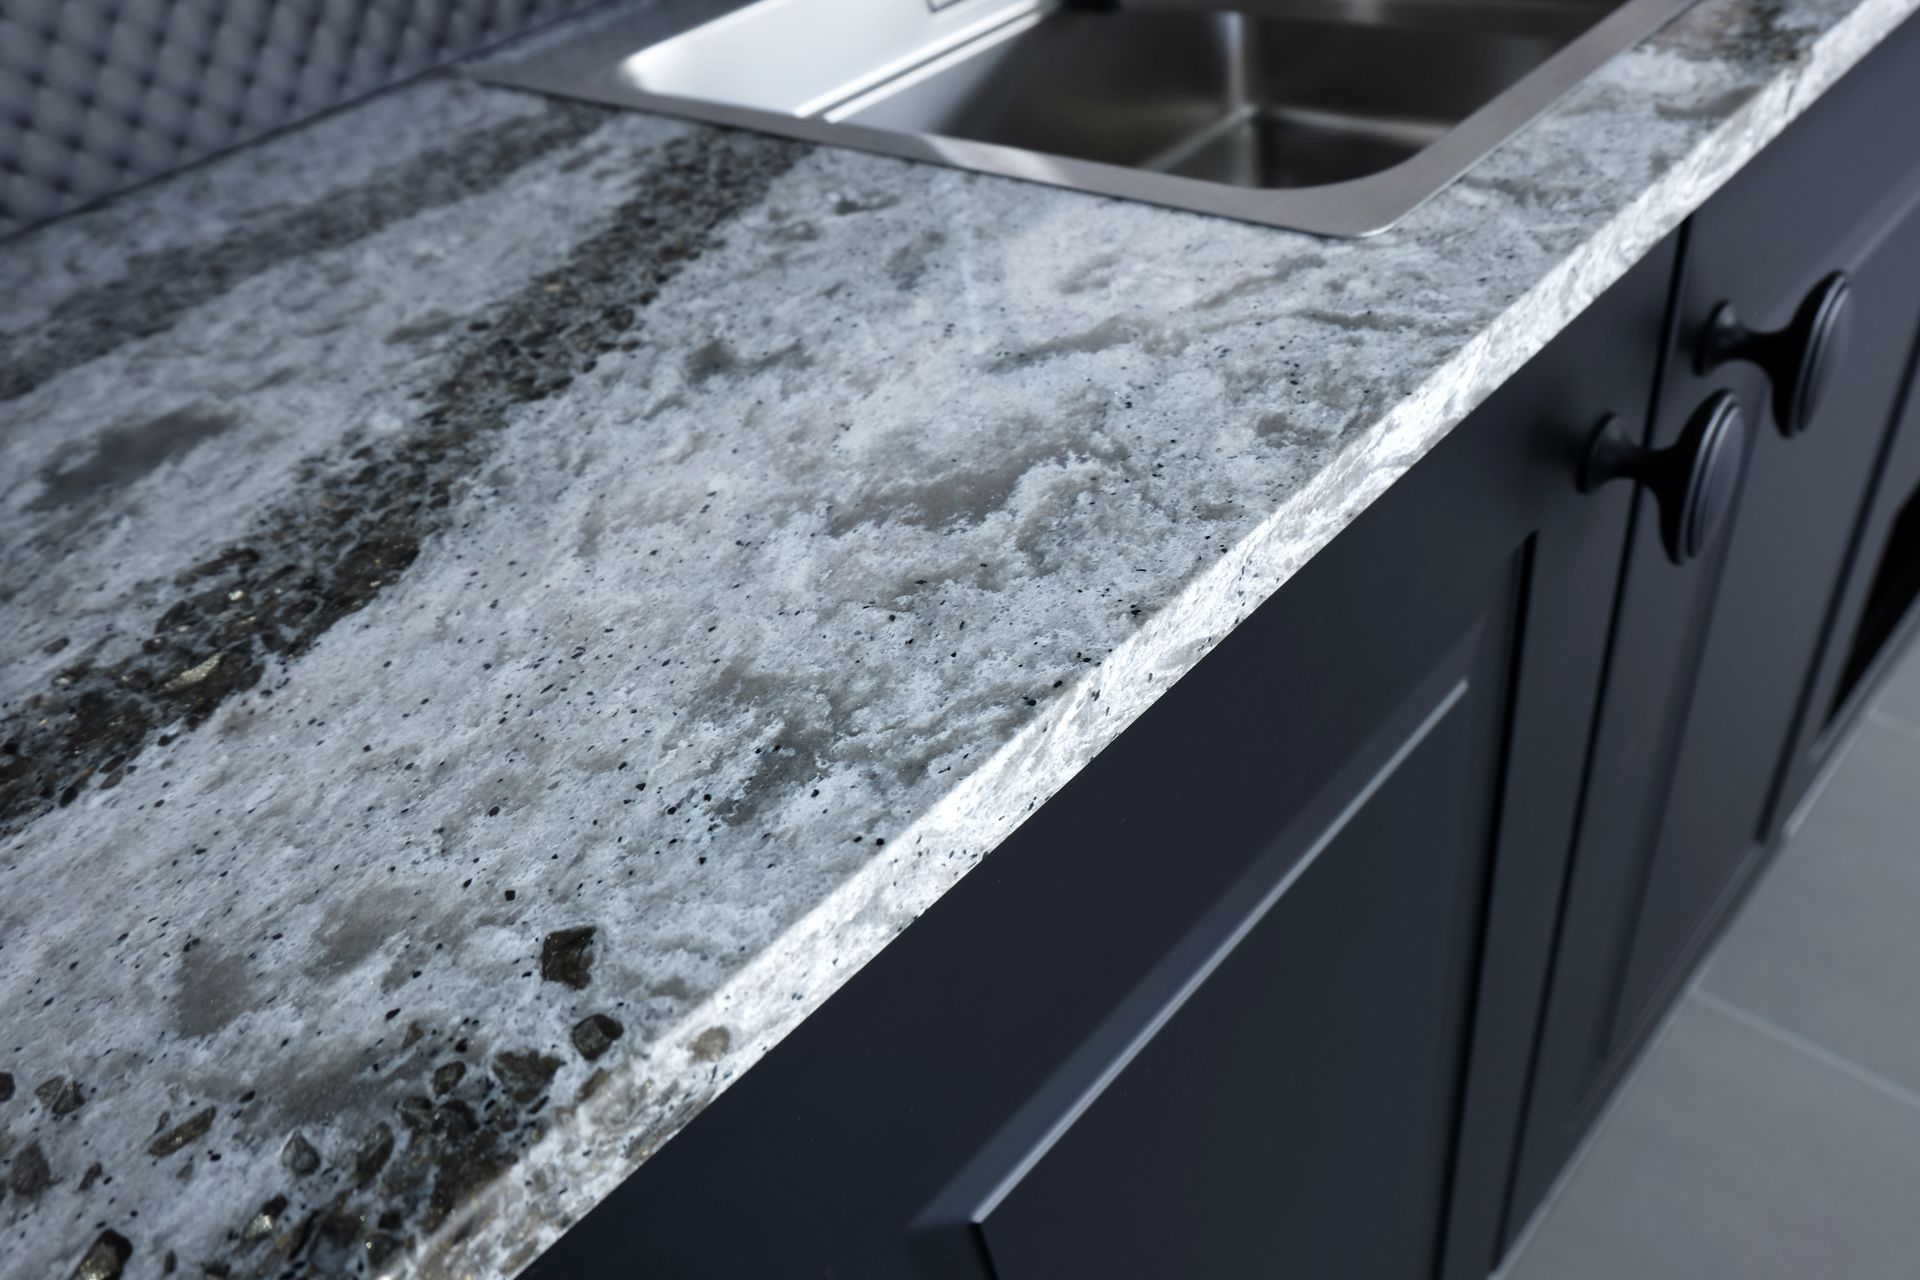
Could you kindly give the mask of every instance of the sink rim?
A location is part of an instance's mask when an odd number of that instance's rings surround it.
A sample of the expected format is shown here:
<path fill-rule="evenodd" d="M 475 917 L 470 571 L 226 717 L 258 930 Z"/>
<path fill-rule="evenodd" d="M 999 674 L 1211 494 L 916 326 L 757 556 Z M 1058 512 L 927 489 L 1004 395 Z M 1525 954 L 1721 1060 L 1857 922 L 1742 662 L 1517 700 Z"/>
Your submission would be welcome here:
<path fill-rule="evenodd" d="M 1621 53 L 1649 36 L 1693 5 L 1697 0 L 1625 0 L 1425 147 L 1388 168 L 1348 180 L 1312 186 L 1258 189 L 959 137 L 913 132 L 642 89 L 623 78 L 620 70 L 630 58 L 717 22 L 737 20 L 752 4 L 713 14 L 607 57 L 608 39 L 591 28 L 517 62 L 483 67 L 472 74 L 488 82 L 846 148 L 1322 236 L 1360 239 L 1388 231 Z"/>

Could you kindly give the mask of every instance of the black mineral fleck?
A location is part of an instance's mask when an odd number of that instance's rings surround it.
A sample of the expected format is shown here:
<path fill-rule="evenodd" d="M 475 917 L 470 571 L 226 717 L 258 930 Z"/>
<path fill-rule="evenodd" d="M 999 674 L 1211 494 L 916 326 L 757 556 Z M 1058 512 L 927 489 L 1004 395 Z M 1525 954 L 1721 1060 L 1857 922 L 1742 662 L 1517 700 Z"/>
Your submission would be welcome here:
<path fill-rule="evenodd" d="M 403 1122 L 411 1132 L 417 1133 L 431 1126 L 434 1112 L 433 1104 L 427 1097 L 415 1095 L 403 1098 L 396 1104 L 396 1108 Z"/>
<path fill-rule="evenodd" d="M 314 1147 L 300 1133 L 295 1133 L 287 1140 L 282 1152 L 282 1163 L 297 1176 L 306 1176 L 317 1170 L 320 1164 L 320 1158 Z"/>
<path fill-rule="evenodd" d="M 571 1032 L 572 1043 L 583 1058 L 590 1061 L 600 1058 L 624 1033 L 624 1028 L 620 1022 L 608 1015 L 597 1013 L 588 1016 L 575 1025 Z"/>
<path fill-rule="evenodd" d="M 118 1280 L 133 1251 L 131 1241 L 111 1229 L 102 1231 L 80 1260 L 71 1274 L 70 1280 Z"/>
<path fill-rule="evenodd" d="M 574 989 L 583 989 L 589 984 L 594 956 L 592 947 L 597 928 L 591 925 L 564 929 L 548 934 L 542 944 L 540 967 L 543 979 L 561 983 Z"/>
<path fill-rule="evenodd" d="M 251 1243 L 271 1236 L 277 1228 L 290 1202 L 285 1195 L 276 1195 L 262 1204 L 256 1213 L 248 1222 L 242 1233 L 243 1242 Z"/>
<path fill-rule="evenodd" d="M 395 1133 L 384 1121 L 375 1125 L 363 1138 L 352 1157 L 352 1166 L 356 1185 L 363 1187 L 369 1184 L 379 1173 L 393 1153 L 395 1142 Z"/>
<path fill-rule="evenodd" d="M 163 1133 L 154 1139 L 147 1149 L 155 1157 L 166 1157 L 178 1151 L 205 1135 L 211 1127 L 218 1110 L 214 1107 L 207 1107 L 176 1127 Z"/>
<path fill-rule="evenodd" d="M 41 1083 L 36 1089 L 36 1098 L 56 1116 L 65 1116 L 80 1108 L 86 1102 L 81 1087 L 76 1080 L 56 1076 Z"/>
<path fill-rule="evenodd" d="M 464 1063 L 457 1061 L 451 1061 L 437 1068 L 432 1074 L 432 1086 L 435 1094 L 445 1094 L 457 1087 L 465 1076 L 466 1068 Z"/>
<path fill-rule="evenodd" d="M 323 1213 L 316 1225 L 312 1257 L 324 1267 L 331 1265 L 332 1270 L 344 1273 L 351 1264 L 351 1255 L 363 1232 L 364 1226 L 361 1214 L 342 1208 L 334 1208 Z"/>
<path fill-rule="evenodd" d="M 373 1232 L 367 1237 L 364 1247 L 366 1257 L 369 1265 L 377 1270 L 399 1253 L 404 1246 L 404 1241 L 386 1232 Z"/>
<path fill-rule="evenodd" d="M 10 1169 L 9 1186 L 14 1193 L 28 1199 L 35 1198 L 53 1182 L 49 1164 L 39 1144 L 34 1142 L 21 1149 L 13 1158 Z"/>
<path fill-rule="evenodd" d="M 14 1081 L 10 1073 L 0 1072 L 0 1103 L 10 1100 L 14 1093 Z"/>
<path fill-rule="evenodd" d="M 456 1098 L 442 1104 L 434 1111 L 431 1126 L 431 1135 L 444 1142 L 462 1142 L 478 1130 L 480 1123 L 478 1117 L 471 1107 Z"/>
<path fill-rule="evenodd" d="M 501 1052 L 494 1060 L 493 1073 L 509 1096 L 522 1103 L 530 1102 L 544 1091 L 562 1064 L 560 1059 L 531 1050 L 521 1052 Z"/>

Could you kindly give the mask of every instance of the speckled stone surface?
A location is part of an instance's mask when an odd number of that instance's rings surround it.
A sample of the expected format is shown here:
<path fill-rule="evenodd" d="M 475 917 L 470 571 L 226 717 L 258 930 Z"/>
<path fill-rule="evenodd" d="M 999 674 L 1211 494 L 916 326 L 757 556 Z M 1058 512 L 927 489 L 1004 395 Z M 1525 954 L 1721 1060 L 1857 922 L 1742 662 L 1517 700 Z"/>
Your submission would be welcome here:
<path fill-rule="evenodd" d="M 0 1275 L 511 1274 L 657 1148 L 998 842 L 1481 400 L 1908 13 L 1915 0 L 1704 0 L 1381 239 L 1337 243 L 989 178 L 432 79 L 0 248 Z"/>

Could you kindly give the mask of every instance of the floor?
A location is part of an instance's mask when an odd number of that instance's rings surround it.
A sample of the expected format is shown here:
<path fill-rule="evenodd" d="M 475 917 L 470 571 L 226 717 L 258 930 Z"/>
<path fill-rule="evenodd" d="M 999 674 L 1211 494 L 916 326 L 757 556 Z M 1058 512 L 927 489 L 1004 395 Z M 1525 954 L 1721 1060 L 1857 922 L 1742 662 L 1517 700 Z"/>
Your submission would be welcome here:
<path fill-rule="evenodd" d="M 1889 679 L 1841 761 L 1644 1057 L 1509 1264 L 1503 1280 L 1920 1280 L 1920 649 Z"/>

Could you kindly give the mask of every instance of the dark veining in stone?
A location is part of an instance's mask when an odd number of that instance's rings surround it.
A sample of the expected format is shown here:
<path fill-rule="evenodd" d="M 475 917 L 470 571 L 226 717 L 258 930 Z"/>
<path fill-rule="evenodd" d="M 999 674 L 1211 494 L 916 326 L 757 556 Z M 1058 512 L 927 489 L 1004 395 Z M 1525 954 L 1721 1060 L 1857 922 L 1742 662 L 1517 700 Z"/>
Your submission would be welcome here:
<path fill-rule="evenodd" d="M 697 387 L 716 377 L 734 375 L 749 376 L 782 366 L 805 368 L 810 362 L 798 340 L 756 359 L 742 360 L 723 339 L 714 339 L 698 347 L 687 357 L 684 367 L 689 383 Z"/>
<path fill-rule="evenodd" d="M 1419 332 L 1440 335 L 1451 331 L 1439 320 L 1411 313 L 1390 313 L 1373 310 L 1350 311 L 1321 307 L 1304 307 L 1291 313 L 1297 318 L 1344 331 Z"/>
<path fill-rule="evenodd" d="M 937 229 L 931 229 L 922 234 L 916 241 L 895 250 L 887 259 L 886 270 L 890 280 L 903 292 L 910 292 L 917 288 L 927 269 L 930 259 L 946 241 L 946 235 Z"/>
<path fill-rule="evenodd" d="M 514 118 L 398 164 L 359 185 L 340 191 L 258 226 L 238 228 L 212 245 L 184 250 L 169 248 L 136 256 L 123 279 L 68 297 L 18 350 L 0 350 L 0 402 L 19 397 L 58 374 L 109 353 L 125 343 L 163 332 L 186 312 L 291 259 L 348 245 L 396 222 L 494 188 L 523 167 L 586 136 L 609 118 L 605 108 L 556 100 L 534 115 Z"/>
<path fill-rule="evenodd" d="M 180 960 L 179 987 L 174 1000 L 176 1023 L 182 1035 L 192 1037 L 210 1035 L 225 1026 L 249 1007 L 253 997 L 251 981 L 244 956 L 200 944 L 198 939 L 190 939 L 184 948 Z"/>
<path fill-rule="evenodd" d="M 1698 119 L 1715 120 L 1727 117 L 1751 100 L 1759 90 L 1755 86 L 1741 85 L 1727 91 L 1703 104 L 1683 105 L 1656 103 L 1653 110 L 1665 119 L 1686 120 Z"/>
<path fill-rule="evenodd" d="M 1317 254 L 1308 254 L 1284 263 L 1272 271 L 1244 279 L 1220 289 L 1195 303 L 1195 310 L 1214 310 L 1249 296 L 1271 293 L 1295 277 L 1311 270 L 1316 270 L 1326 265 L 1325 256 Z"/>
<path fill-rule="evenodd" d="M 64 506 L 104 490 L 121 488 L 210 439 L 219 436 L 236 424 L 237 417 L 213 406 L 188 405 L 149 420 L 119 425 L 99 433 L 82 456 L 65 453 L 39 477 L 43 488 L 28 508 L 39 511 Z"/>
<path fill-rule="evenodd" d="M 338 620 L 364 607 L 414 561 L 423 540 L 440 528 L 457 493 L 490 452 L 492 437 L 519 407 L 561 393 L 608 351 L 628 341 L 661 285 L 702 252 L 715 230 L 758 199 L 808 148 L 799 144 L 728 131 L 705 131 L 666 143 L 638 179 L 636 194 L 610 212 L 605 229 L 576 246 L 565 265 L 532 281 L 489 319 L 473 322 L 447 373 L 408 428 L 357 448 L 343 466 L 328 458 L 310 464 L 294 494 L 247 538 L 211 553 L 173 580 L 174 599 L 139 652 L 114 662 L 77 661 L 0 724 L 0 835 L 76 798 L 85 784 L 115 785 L 121 767 L 167 724 L 199 725 L 230 696 L 258 685 L 270 663 L 302 654 Z M 574 136 L 550 122 L 543 146 Z M 560 113 L 576 132 L 586 128 L 573 112 Z"/>
<path fill-rule="evenodd" d="M 1710 9 L 1701 14 L 1691 15 L 1689 22 L 1677 28 L 1663 43 L 1672 48 L 1710 62 L 1725 59 L 1730 48 L 1741 50 L 1741 60 L 1753 65 L 1788 66 L 1802 61 L 1806 55 L 1805 31 L 1783 23 L 1783 6 L 1779 0 L 1752 0 L 1747 4 Z"/>
<path fill-rule="evenodd" d="M 988 372 L 998 374 L 1008 372 L 1064 356 L 1079 354 L 1095 354 L 1113 348 L 1141 342 L 1146 336 L 1136 322 L 1120 317 L 1110 317 L 1086 331 L 1046 340 L 1016 351 L 1002 353 L 987 364 Z"/>

